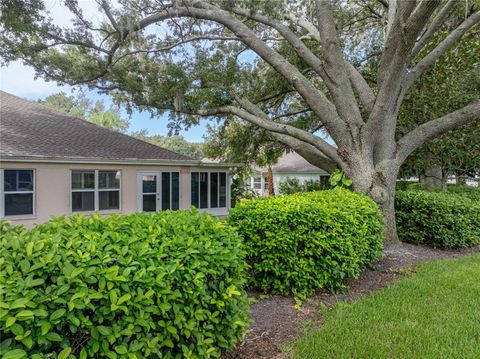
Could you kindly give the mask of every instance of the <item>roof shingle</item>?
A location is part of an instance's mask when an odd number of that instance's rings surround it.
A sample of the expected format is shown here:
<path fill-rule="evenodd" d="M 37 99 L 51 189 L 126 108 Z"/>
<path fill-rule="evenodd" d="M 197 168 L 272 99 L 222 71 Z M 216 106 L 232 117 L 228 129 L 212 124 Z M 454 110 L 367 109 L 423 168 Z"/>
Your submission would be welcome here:
<path fill-rule="evenodd" d="M 26 100 L 0 90 L 0 157 L 37 157 L 71 159 L 80 158 L 84 159 L 113 160 L 157 160 L 180 161 L 195 161 L 191 158 L 154 145 L 132 137 L 66 114 L 55 111 L 38 103 Z"/>

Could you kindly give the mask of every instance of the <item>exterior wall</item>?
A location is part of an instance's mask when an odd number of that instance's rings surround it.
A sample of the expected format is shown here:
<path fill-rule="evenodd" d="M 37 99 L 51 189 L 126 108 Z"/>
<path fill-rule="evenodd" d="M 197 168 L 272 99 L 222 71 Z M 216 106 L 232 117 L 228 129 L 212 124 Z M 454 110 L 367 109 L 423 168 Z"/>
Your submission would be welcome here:
<path fill-rule="evenodd" d="M 299 180 L 302 185 L 305 181 L 312 180 L 319 180 L 321 176 L 330 176 L 324 172 L 318 173 L 297 173 L 293 172 L 289 173 L 283 172 L 281 173 L 273 173 L 273 182 L 274 186 L 275 194 L 279 194 L 279 187 L 280 183 L 285 181 L 288 178 L 295 178 Z M 266 183 L 266 179 L 267 173 L 257 173 L 252 177 L 250 179 L 250 188 L 254 190 L 258 195 L 263 196 L 268 196 L 268 191 Z M 261 189 L 254 189 L 254 177 L 261 177 Z"/>
<path fill-rule="evenodd" d="M 34 179 L 35 190 L 34 195 L 34 216 L 8 216 L 2 219 L 11 221 L 15 224 L 23 224 L 29 227 L 47 221 L 50 216 L 72 215 L 71 202 L 71 170 L 77 169 L 90 170 L 121 170 L 120 199 L 120 209 L 112 211 L 100 211 L 101 214 L 119 213 L 124 214 L 138 212 L 137 192 L 137 172 L 168 171 L 180 172 L 180 209 L 189 209 L 191 205 L 191 168 L 184 166 L 129 165 L 99 164 L 44 163 L 30 163 L 0 162 L 0 169 L 31 169 L 35 170 Z M 204 209 L 204 211 L 221 216 L 227 215 L 230 202 L 230 177 L 229 172 L 225 167 L 217 168 L 208 167 L 208 169 L 201 167 L 196 170 L 205 171 L 218 171 L 227 172 L 227 208 L 217 209 Z M 93 212 L 74 212 L 82 214 L 90 214 Z"/>

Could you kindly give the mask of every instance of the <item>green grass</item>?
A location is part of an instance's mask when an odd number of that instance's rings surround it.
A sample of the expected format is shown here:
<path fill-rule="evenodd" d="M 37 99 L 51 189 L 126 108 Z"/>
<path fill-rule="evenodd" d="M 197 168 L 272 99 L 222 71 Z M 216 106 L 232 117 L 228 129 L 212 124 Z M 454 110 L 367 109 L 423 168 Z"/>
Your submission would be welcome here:
<path fill-rule="evenodd" d="M 351 304 L 339 303 L 332 309 L 327 310 L 324 316 L 325 321 L 321 328 L 307 334 L 295 344 L 292 354 L 294 358 L 429 358 L 480 358 L 480 255 L 478 254 L 454 260 L 434 261 L 418 266 L 416 274 L 393 284 L 387 288 Z"/>

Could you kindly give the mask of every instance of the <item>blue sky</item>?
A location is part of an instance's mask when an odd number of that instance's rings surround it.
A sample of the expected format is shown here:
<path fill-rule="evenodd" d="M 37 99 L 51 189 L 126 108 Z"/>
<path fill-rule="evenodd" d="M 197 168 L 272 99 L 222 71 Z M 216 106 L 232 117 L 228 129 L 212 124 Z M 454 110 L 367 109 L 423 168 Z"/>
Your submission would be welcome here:
<path fill-rule="evenodd" d="M 34 70 L 24 65 L 19 61 L 11 63 L 8 67 L 0 67 L 0 89 L 26 99 L 36 100 L 61 91 L 71 93 L 73 88 L 69 86 L 59 86 L 52 82 L 46 82 L 42 79 L 35 79 L 35 75 Z M 166 115 L 159 117 L 151 118 L 150 114 L 134 112 L 129 121 L 130 123 L 129 132 L 147 129 L 150 135 L 158 134 L 166 136 L 168 132 L 167 124 L 168 120 Z M 45 0 L 46 7 L 55 23 L 60 26 L 69 26 L 72 15 L 69 10 L 64 7 L 59 0 Z M 200 142 L 205 131 L 208 120 L 204 120 L 197 126 L 193 126 L 187 131 L 180 132 L 188 141 L 195 142 Z M 98 18 L 97 3 L 93 0 L 78 0 L 86 17 L 95 22 L 102 20 Z M 93 91 L 86 91 L 86 96 L 94 100 L 102 98 L 108 106 L 112 102 L 108 95 L 100 95 Z M 129 116 L 125 114 L 126 119 Z"/>

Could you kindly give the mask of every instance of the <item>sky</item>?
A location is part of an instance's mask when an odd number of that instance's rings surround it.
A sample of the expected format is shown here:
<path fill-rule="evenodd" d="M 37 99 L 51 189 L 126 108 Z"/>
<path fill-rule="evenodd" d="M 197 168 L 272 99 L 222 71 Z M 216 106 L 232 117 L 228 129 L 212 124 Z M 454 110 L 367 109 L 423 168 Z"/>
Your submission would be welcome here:
<path fill-rule="evenodd" d="M 47 82 L 40 78 L 35 79 L 35 74 L 33 69 L 27 66 L 23 65 L 21 61 L 16 61 L 11 63 L 6 67 L 0 67 L 0 89 L 11 94 L 31 100 L 35 100 L 47 97 L 49 95 L 63 91 L 69 94 L 74 90 L 71 86 L 59 86 L 53 82 Z M 123 112 L 124 117 L 128 119 L 130 123 L 129 132 L 139 131 L 143 129 L 147 129 L 150 135 L 168 135 L 167 123 L 168 123 L 167 115 L 151 118 L 151 114 L 134 112 L 130 118 Z M 61 5 L 60 0 L 45 0 L 46 8 L 49 12 L 55 23 L 61 26 L 68 26 L 71 15 L 68 9 Z M 206 132 L 206 126 L 209 120 L 202 120 L 198 126 L 192 126 L 189 130 L 180 132 L 188 141 L 195 142 L 199 142 L 203 141 L 202 135 Z M 88 18 L 93 19 L 98 18 L 97 5 L 94 0 L 78 0 L 85 14 Z M 108 95 L 101 95 L 93 91 L 85 90 L 86 96 L 92 100 L 103 99 L 107 106 L 112 102 Z"/>

